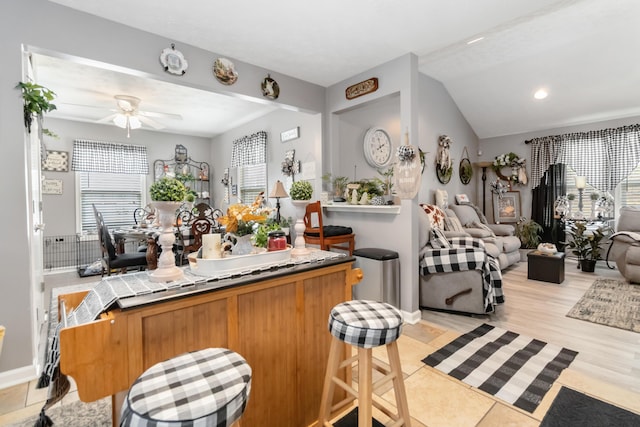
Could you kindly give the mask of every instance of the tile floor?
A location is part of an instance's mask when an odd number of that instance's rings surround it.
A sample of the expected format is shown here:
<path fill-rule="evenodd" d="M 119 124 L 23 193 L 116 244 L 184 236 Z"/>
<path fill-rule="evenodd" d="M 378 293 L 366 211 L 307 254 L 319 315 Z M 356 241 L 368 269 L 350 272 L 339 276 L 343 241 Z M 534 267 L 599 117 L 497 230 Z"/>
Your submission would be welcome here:
<path fill-rule="evenodd" d="M 421 359 L 459 336 L 458 332 L 449 331 L 429 322 L 423 321 L 415 325 L 407 325 L 398 342 L 413 425 L 419 427 L 474 427 L 507 426 L 530 427 L 538 426 L 562 384 L 636 413 L 640 413 L 640 395 L 586 376 L 569 368 L 563 372 L 535 412 L 531 414 L 504 403 L 488 394 L 467 385 L 423 364 Z M 0 391 L 0 426 L 6 426 L 39 412 L 46 397 L 46 389 L 40 390 L 35 389 L 36 380 Z M 388 385 L 375 392 L 382 398 L 394 404 L 393 392 Z M 78 399 L 73 385 L 72 390 L 58 405 L 68 404 Z M 376 348 L 373 355 L 383 363 L 387 362 L 386 352 L 381 348 Z M 385 416 L 376 411 L 376 418 L 383 422 L 387 421 Z M 354 369 L 354 377 L 358 373 Z"/>

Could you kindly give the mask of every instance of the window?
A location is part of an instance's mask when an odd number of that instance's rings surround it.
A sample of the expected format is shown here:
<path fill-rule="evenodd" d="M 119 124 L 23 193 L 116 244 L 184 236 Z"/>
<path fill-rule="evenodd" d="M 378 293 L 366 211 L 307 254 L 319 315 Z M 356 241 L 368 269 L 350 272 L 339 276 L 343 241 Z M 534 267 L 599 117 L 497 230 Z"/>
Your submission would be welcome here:
<path fill-rule="evenodd" d="M 249 204 L 253 203 L 258 195 L 262 192 L 266 193 L 267 181 L 267 170 L 266 163 L 262 163 L 252 165 L 242 166 L 238 168 L 239 192 L 239 197 L 242 203 Z"/>
<path fill-rule="evenodd" d="M 573 213 L 578 212 L 579 196 L 579 192 L 576 186 L 576 179 L 577 175 L 574 170 L 567 166 L 566 171 L 566 178 L 567 194 L 571 194 L 575 195 L 575 199 L 572 203 L 572 209 Z M 591 200 L 590 198 L 592 193 L 599 194 L 601 193 L 587 182 L 585 189 L 583 191 L 582 202 L 583 200 L 583 208 L 582 210 L 586 217 L 589 218 L 591 211 Z"/>
<path fill-rule="evenodd" d="M 238 197 L 242 203 L 248 204 L 253 202 L 259 193 L 267 191 L 266 160 L 266 153 L 267 135 L 265 131 L 260 131 L 254 134 L 245 136 L 234 141 L 232 150 L 231 167 L 237 169 L 238 193 Z"/>
<path fill-rule="evenodd" d="M 638 166 L 624 179 L 620 183 L 616 189 L 616 200 L 618 201 L 617 206 L 640 205 L 640 166 Z"/>
<path fill-rule="evenodd" d="M 77 172 L 77 185 L 79 189 L 79 230 L 83 232 L 92 232 L 96 230 L 96 224 L 93 209 L 93 204 L 102 213 L 106 224 L 111 230 L 131 225 L 134 221 L 133 213 L 136 208 L 145 205 L 145 176 L 136 174 L 119 174 L 92 172 Z"/>
<path fill-rule="evenodd" d="M 149 171 L 146 147 L 98 141 L 84 140 L 74 140 L 72 163 L 72 169 L 76 171 L 77 205 L 77 229 L 83 232 L 94 231 L 96 227 L 93 205 L 102 213 L 106 225 L 111 229 L 129 225 L 134 221 L 133 214 L 135 209 L 144 205 L 146 192 L 145 187 L 145 177 Z"/>

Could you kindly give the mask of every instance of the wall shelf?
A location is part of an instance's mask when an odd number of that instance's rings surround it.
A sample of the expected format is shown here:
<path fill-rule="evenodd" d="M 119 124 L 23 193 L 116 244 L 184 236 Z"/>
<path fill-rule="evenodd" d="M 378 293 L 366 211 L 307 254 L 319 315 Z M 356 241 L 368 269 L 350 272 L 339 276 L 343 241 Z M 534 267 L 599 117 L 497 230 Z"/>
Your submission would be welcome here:
<path fill-rule="evenodd" d="M 399 214 L 401 206 L 399 205 L 353 205 L 345 203 L 335 203 L 331 204 L 323 204 L 322 206 L 326 211 L 345 212 L 363 213 L 386 214 Z"/>

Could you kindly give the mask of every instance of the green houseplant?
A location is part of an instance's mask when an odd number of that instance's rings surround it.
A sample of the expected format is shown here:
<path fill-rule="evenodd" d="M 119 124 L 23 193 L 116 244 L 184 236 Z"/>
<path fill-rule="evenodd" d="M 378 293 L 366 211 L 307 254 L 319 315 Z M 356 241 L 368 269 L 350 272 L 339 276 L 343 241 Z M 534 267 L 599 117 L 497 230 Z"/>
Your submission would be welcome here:
<path fill-rule="evenodd" d="M 533 220 L 522 217 L 516 224 L 515 229 L 515 235 L 521 240 L 521 249 L 536 249 L 541 241 L 540 233 L 544 232 L 542 226 Z"/>
<path fill-rule="evenodd" d="M 604 238 L 608 236 L 610 230 L 609 227 L 599 227 L 592 232 L 587 230 L 585 221 L 576 221 L 570 225 L 567 234 L 571 236 L 571 240 L 563 243 L 566 244 L 566 247 L 572 249 L 572 253 L 577 255 L 580 269 L 585 272 L 594 272 L 596 261 L 599 259 L 601 250 L 599 245 Z"/>
<path fill-rule="evenodd" d="M 176 178 L 164 177 L 159 180 L 154 182 L 150 187 L 150 196 L 152 201 L 166 201 L 181 202 L 185 199 L 187 192 L 186 188 L 182 182 Z"/>
<path fill-rule="evenodd" d="M 21 89 L 23 101 L 23 109 L 24 123 L 26 128 L 29 133 L 31 132 L 31 127 L 34 118 L 41 123 L 44 113 L 52 111 L 58 108 L 52 102 L 55 98 L 56 94 L 52 91 L 38 84 L 27 82 L 19 82 L 16 87 Z M 50 130 L 44 129 L 40 126 L 44 134 L 51 136 L 55 136 Z"/>
<path fill-rule="evenodd" d="M 292 200 L 296 200 L 307 201 L 311 199 L 313 191 L 313 187 L 308 181 L 304 180 L 293 182 L 289 194 Z"/>
<path fill-rule="evenodd" d="M 340 176 L 333 177 L 331 173 L 327 173 L 322 176 L 323 181 L 331 185 L 333 194 L 333 201 L 338 202 L 345 202 L 344 194 L 346 187 L 348 183 L 349 179 L 348 177 Z"/>

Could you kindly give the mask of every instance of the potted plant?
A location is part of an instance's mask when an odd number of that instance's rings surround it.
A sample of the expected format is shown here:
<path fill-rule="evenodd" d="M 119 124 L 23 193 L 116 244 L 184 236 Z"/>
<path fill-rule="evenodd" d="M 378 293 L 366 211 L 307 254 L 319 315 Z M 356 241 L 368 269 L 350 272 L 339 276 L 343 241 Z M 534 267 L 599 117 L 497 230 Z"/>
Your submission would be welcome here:
<path fill-rule="evenodd" d="M 180 202 L 184 201 L 187 193 L 186 187 L 184 185 L 181 181 L 175 178 L 164 177 L 159 180 L 154 182 L 150 187 L 150 196 L 152 201 L 161 201 Z"/>
<path fill-rule="evenodd" d="M 307 201 L 311 199 L 313 191 L 313 187 L 308 181 L 304 180 L 293 182 L 290 190 L 289 194 L 292 200 L 297 201 L 295 200 L 302 201 Z"/>
<path fill-rule="evenodd" d="M 600 227 L 592 232 L 588 231 L 584 221 L 577 221 L 569 225 L 567 232 L 571 237 L 571 241 L 563 242 L 567 248 L 572 249 L 572 253 L 577 255 L 580 269 L 585 272 L 594 272 L 596 262 L 600 256 L 600 244 L 603 238 L 607 237 L 610 231 L 608 227 Z"/>
<path fill-rule="evenodd" d="M 56 94 L 52 91 L 40 85 L 28 82 L 19 82 L 16 87 L 21 89 L 23 101 L 23 109 L 24 123 L 26 128 L 29 133 L 31 132 L 31 127 L 34 117 L 38 121 L 39 127 L 42 131 L 42 133 L 51 136 L 56 136 L 51 131 L 42 128 L 42 120 L 44 113 L 52 111 L 56 109 L 56 105 L 52 103 Z"/>
<path fill-rule="evenodd" d="M 332 186 L 333 198 L 333 202 L 345 202 L 346 200 L 344 197 L 346 186 L 349 180 L 349 177 L 339 176 L 333 177 L 331 173 L 327 173 L 322 176 L 323 181 L 328 183 Z"/>
<path fill-rule="evenodd" d="M 175 241 L 175 235 L 173 227 L 177 210 L 185 199 L 187 192 L 186 188 L 177 178 L 163 177 L 151 185 L 149 190 L 151 199 L 153 201 L 152 205 L 158 212 L 160 225 L 162 230 L 161 235 L 158 240 L 162 248 L 162 252 L 158 261 L 158 268 L 148 275 L 150 280 L 156 282 L 165 282 L 179 279 L 183 277 L 183 273 L 181 269 L 176 266 L 176 260 L 173 254 L 173 244 Z"/>
<path fill-rule="evenodd" d="M 537 248 L 541 241 L 540 233 L 544 232 L 542 226 L 533 220 L 523 217 L 515 224 L 515 236 L 519 238 L 521 242 L 520 250 L 521 257 L 521 261 L 526 261 L 527 253 L 531 250 Z"/>
<path fill-rule="evenodd" d="M 379 171 L 377 172 L 385 178 L 382 181 L 382 187 L 385 204 L 393 201 L 392 191 L 393 189 L 393 184 L 394 168 L 392 167 L 383 172 Z"/>
<path fill-rule="evenodd" d="M 296 209 L 296 221 L 294 229 L 296 233 L 295 236 L 294 248 L 292 251 L 292 256 L 302 256 L 307 255 L 310 251 L 306 248 L 304 234 L 305 227 L 304 222 L 304 218 L 306 210 L 306 206 L 311 198 L 314 189 L 308 181 L 302 180 L 293 183 L 289 192 L 293 204 Z"/>

